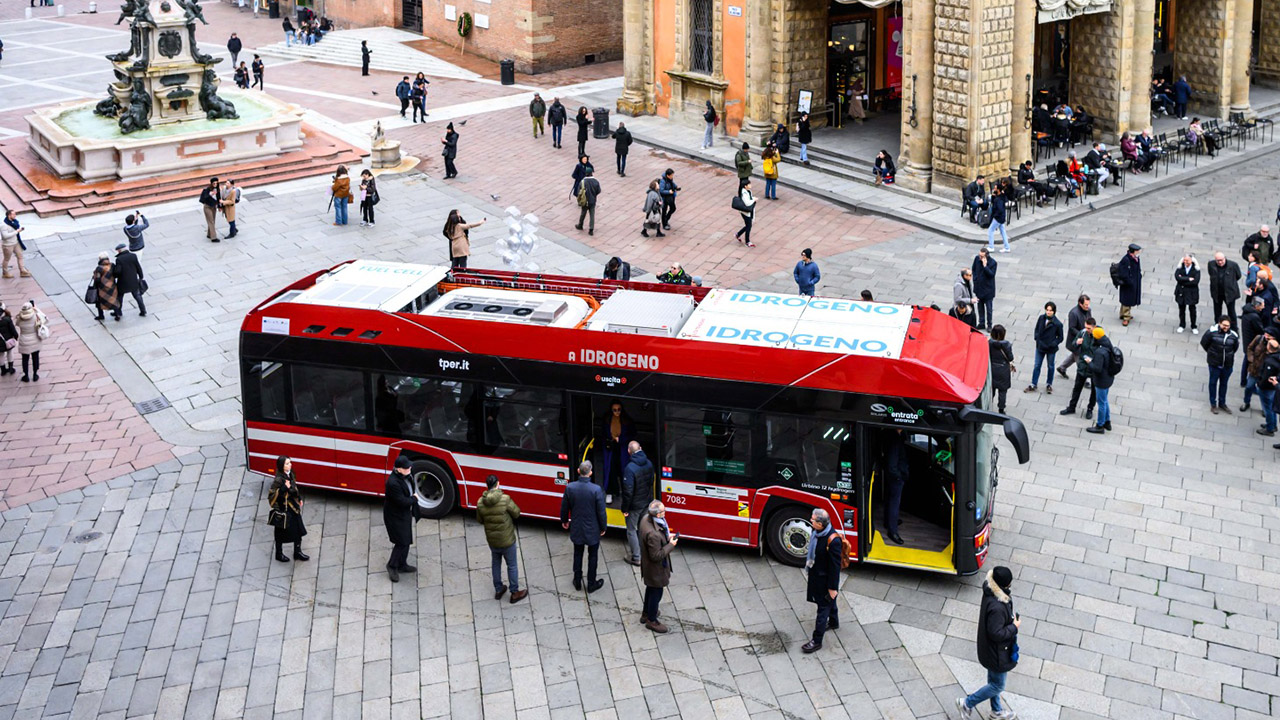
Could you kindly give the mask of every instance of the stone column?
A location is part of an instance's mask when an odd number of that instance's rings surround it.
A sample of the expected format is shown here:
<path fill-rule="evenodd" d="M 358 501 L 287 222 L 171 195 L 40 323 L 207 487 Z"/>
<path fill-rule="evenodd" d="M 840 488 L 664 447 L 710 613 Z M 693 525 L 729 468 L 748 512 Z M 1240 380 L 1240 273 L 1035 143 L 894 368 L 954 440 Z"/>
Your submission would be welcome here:
<path fill-rule="evenodd" d="M 1249 62 L 1251 51 L 1252 19 L 1255 0 L 1228 0 L 1235 4 L 1235 11 L 1232 46 L 1230 112 L 1250 114 L 1250 89 Z"/>
<path fill-rule="evenodd" d="M 899 170 L 896 181 L 900 186 L 926 193 L 931 189 L 933 148 L 934 50 L 934 0 L 904 0 L 904 22 L 903 107 L 901 115 L 901 151 L 898 164 Z"/>
<path fill-rule="evenodd" d="M 1270 86 L 1280 86 L 1280 0 L 1253 0 L 1261 3 L 1261 20 L 1259 30 L 1260 41 L 1257 62 L 1255 68 L 1255 81 Z"/>
<path fill-rule="evenodd" d="M 1152 48 L 1154 43 L 1154 20 L 1155 0 L 1135 0 L 1134 13 L 1134 22 L 1132 63 L 1133 63 L 1130 85 L 1131 95 L 1127 126 L 1121 129 L 1137 134 L 1151 124 L 1151 105 L 1149 88 L 1152 77 L 1152 52 L 1136 52 L 1137 48 Z"/>
<path fill-rule="evenodd" d="M 1016 170 L 1023 161 L 1031 159 L 1031 136 L 1029 106 L 1035 47 L 1034 42 L 1037 8 L 1036 0 L 1014 0 L 1012 68 L 1012 114 L 1010 130 L 1010 151 L 1008 167 Z"/>
<path fill-rule="evenodd" d="M 774 126 L 771 98 L 772 80 L 773 37 L 771 30 L 772 0 L 748 0 L 747 4 L 748 20 L 747 46 L 749 50 L 747 72 L 746 104 L 744 121 L 739 133 L 740 139 L 757 146 L 773 134 Z"/>
<path fill-rule="evenodd" d="M 645 95 L 647 57 L 653 51 L 646 42 L 646 6 L 653 0 L 623 0 L 624 40 L 624 91 L 617 101 L 616 106 L 618 113 L 634 116 L 647 113 L 649 104 Z"/>

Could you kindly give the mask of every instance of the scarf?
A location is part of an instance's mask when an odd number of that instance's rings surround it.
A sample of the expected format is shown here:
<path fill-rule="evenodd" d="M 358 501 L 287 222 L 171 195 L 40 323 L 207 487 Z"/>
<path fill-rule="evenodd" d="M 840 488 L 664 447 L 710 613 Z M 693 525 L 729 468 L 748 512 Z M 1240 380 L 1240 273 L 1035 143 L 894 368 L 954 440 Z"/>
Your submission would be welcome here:
<path fill-rule="evenodd" d="M 827 537 L 832 531 L 832 525 L 828 524 L 822 531 L 818 532 L 812 533 L 807 551 L 806 568 L 811 568 L 814 564 L 816 549 L 819 539 Z"/>
<path fill-rule="evenodd" d="M 655 525 L 664 535 L 669 543 L 670 541 L 670 533 L 667 521 L 663 518 L 651 515 Z M 669 554 L 668 557 L 663 559 L 662 566 L 665 568 L 670 568 L 669 559 Z"/>

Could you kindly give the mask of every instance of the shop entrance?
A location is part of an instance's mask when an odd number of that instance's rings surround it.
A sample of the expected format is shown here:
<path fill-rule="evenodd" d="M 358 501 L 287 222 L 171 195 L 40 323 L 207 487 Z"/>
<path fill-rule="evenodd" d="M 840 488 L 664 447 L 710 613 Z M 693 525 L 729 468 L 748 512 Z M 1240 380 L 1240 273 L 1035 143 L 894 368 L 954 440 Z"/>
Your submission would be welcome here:
<path fill-rule="evenodd" d="M 1068 101 L 1071 60 L 1070 51 L 1071 20 L 1037 24 L 1035 32 L 1035 49 L 1033 75 L 1033 107 L 1038 108 L 1044 104 L 1050 112 L 1059 105 Z"/>

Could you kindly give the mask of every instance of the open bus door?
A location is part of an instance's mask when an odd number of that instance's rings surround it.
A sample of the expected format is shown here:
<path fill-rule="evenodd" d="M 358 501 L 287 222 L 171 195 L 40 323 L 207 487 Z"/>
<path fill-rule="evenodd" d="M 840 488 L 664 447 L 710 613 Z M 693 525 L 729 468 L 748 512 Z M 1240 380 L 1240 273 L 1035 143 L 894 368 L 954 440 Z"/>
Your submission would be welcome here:
<path fill-rule="evenodd" d="M 951 573 L 956 572 L 954 549 L 955 545 L 956 448 L 959 435 L 929 432 L 909 427 L 884 427 L 863 424 L 859 426 L 864 452 L 860 453 L 862 478 L 864 518 L 861 535 L 866 539 L 865 557 L 868 562 L 906 566 Z"/>
<path fill-rule="evenodd" d="M 576 479 L 579 464 L 584 461 L 592 462 L 593 469 L 592 480 L 606 492 L 606 513 L 609 527 L 626 527 L 621 509 L 622 489 L 621 484 L 622 472 L 627 463 L 626 446 L 632 441 L 638 441 L 649 458 L 653 460 L 659 456 L 656 445 L 656 403 L 651 400 L 570 393 L 572 451 L 569 458 L 569 479 Z"/>

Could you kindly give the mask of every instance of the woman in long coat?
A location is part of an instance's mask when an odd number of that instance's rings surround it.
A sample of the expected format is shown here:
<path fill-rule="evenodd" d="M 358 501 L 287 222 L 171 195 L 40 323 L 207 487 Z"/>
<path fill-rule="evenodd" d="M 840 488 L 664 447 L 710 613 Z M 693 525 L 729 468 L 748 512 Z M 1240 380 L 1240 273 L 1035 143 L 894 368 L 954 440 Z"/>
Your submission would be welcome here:
<path fill-rule="evenodd" d="M 303 500 L 292 469 L 292 462 L 290 458 L 282 455 L 277 458 L 275 478 L 269 490 L 268 497 L 271 509 L 284 513 L 285 519 L 284 525 L 275 527 L 275 560 L 288 563 L 289 558 L 283 554 L 282 547 L 284 543 L 294 543 L 293 559 L 304 561 L 309 560 L 309 556 L 301 551 L 301 538 L 307 534 L 301 515 Z"/>
<path fill-rule="evenodd" d="M 121 317 L 121 308 L 119 293 L 114 275 L 114 270 L 108 252 L 102 252 L 99 256 L 99 262 L 93 273 L 93 283 L 97 293 L 96 307 L 98 312 L 97 317 L 98 322 L 105 322 L 105 312 L 111 312 L 115 320 L 119 321 Z"/>

